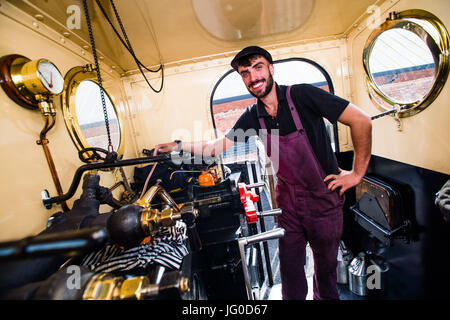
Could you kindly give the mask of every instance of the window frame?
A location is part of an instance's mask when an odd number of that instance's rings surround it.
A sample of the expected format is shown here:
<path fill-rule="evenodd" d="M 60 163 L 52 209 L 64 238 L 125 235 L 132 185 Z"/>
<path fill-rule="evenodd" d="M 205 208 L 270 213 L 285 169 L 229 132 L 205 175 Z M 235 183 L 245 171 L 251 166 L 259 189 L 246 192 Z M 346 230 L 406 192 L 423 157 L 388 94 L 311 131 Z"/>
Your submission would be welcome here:
<path fill-rule="evenodd" d="M 448 33 L 443 23 L 435 16 L 427 11 L 416 9 L 399 12 L 391 12 L 385 22 L 373 31 L 367 39 L 363 50 L 362 61 L 365 74 L 365 83 L 370 99 L 377 108 L 382 111 L 386 111 L 390 109 L 377 101 L 378 97 L 394 108 L 396 106 L 402 104 L 404 109 L 399 110 L 396 115 L 400 118 L 414 115 L 422 111 L 430 105 L 437 97 L 442 90 L 449 74 L 449 38 Z M 435 62 L 435 76 L 433 84 L 430 90 L 420 99 L 411 103 L 400 103 L 391 99 L 378 87 L 373 78 L 369 66 L 369 58 L 378 36 L 384 32 L 396 28 L 400 28 L 414 33 L 426 43 L 432 54 Z M 429 23 L 435 28 L 440 39 L 439 43 L 435 43 L 433 37 L 420 25 L 408 19 L 415 19 L 424 21 Z M 432 47 L 429 46 L 427 40 L 431 41 Z"/>
<path fill-rule="evenodd" d="M 82 131 L 77 117 L 75 99 L 77 90 L 80 84 L 84 81 L 91 81 L 99 87 L 96 72 L 88 66 L 80 66 L 74 67 L 67 72 L 64 78 L 65 83 L 63 93 L 61 96 L 61 106 L 66 127 L 71 138 L 77 150 L 80 151 L 85 148 L 94 147 L 89 144 Z M 125 138 L 123 126 L 122 126 L 118 110 L 115 102 L 106 90 L 107 89 L 103 89 L 104 94 L 110 101 L 117 118 L 118 127 L 120 136 L 119 143 L 116 152 L 119 159 L 123 157 L 125 146 Z"/>

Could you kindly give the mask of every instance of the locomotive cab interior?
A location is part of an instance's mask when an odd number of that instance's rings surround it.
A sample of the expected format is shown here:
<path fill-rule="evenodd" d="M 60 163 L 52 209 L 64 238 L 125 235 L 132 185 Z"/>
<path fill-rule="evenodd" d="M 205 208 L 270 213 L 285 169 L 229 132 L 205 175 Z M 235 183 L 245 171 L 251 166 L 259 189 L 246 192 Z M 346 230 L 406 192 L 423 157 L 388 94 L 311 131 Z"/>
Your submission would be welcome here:
<path fill-rule="evenodd" d="M 372 119 L 372 155 L 366 174 L 359 184 L 345 192 L 343 233 L 338 252 L 337 286 L 341 300 L 423 300 L 448 298 L 450 259 L 450 219 L 438 200 L 444 196 L 446 182 L 450 180 L 450 116 L 449 51 L 450 3 L 446 0 L 99 0 L 0 0 L 0 101 L 2 171 L 0 225 L 0 299 L 5 300 L 155 300 L 266 301 L 282 299 L 277 240 L 286 234 L 276 223 L 282 213 L 275 199 L 276 173 L 260 139 L 253 137 L 217 155 L 200 156 L 178 150 L 162 155 L 153 151 L 157 144 L 173 141 L 207 141 L 225 135 L 248 106 L 256 102 L 229 62 L 245 46 L 258 45 L 271 52 L 277 84 L 307 83 L 352 102 Z M 350 127 L 324 119 L 324 125 L 340 169 L 352 170 L 354 151 Z M 307 299 L 312 299 L 314 260 L 308 247 L 305 268 L 310 289 Z"/>

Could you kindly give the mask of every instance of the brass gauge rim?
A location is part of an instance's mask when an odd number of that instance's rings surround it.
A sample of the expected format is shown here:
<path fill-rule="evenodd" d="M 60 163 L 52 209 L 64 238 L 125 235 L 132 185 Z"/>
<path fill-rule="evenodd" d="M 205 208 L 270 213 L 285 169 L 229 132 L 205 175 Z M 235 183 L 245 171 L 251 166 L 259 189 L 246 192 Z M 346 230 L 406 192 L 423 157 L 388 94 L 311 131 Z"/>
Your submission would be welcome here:
<path fill-rule="evenodd" d="M 21 106 L 28 109 L 35 110 L 39 109 L 38 103 L 39 103 L 34 94 L 30 92 L 24 85 L 22 77 L 20 76 L 20 72 L 23 65 L 31 61 L 30 59 L 24 56 L 16 54 L 10 54 L 12 55 L 7 55 L 0 58 L 0 83 L 3 89 L 10 99 Z"/>

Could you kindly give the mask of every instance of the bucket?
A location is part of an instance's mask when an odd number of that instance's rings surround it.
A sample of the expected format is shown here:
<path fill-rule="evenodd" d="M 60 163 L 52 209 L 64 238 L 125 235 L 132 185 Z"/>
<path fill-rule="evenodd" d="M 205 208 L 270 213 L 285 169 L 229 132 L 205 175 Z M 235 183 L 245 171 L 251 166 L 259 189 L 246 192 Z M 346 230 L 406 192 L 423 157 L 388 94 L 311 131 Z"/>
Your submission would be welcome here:
<path fill-rule="evenodd" d="M 365 253 L 361 252 L 358 256 L 353 259 L 348 267 L 348 275 L 350 291 L 360 296 L 367 296 L 370 294 L 375 294 L 385 292 L 386 286 L 386 273 L 389 269 L 386 263 L 379 257 L 374 256 L 369 252 Z"/>

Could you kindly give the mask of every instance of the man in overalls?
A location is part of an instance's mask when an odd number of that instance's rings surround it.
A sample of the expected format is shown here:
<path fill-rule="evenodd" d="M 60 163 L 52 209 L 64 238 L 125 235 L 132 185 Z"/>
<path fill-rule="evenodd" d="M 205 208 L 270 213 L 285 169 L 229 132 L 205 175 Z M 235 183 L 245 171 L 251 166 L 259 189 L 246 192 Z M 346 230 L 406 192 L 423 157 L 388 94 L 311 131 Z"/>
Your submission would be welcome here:
<path fill-rule="evenodd" d="M 366 171 L 371 156 L 371 119 L 357 107 L 345 100 L 308 84 L 300 84 L 289 87 L 279 85 L 273 80 L 274 68 L 272 58 L 269 52 L 257 46 L 252 46 L 244 49 L 235 56 L 230 64 L 241 76 L 249 92 L 258 99 L 257 103 L 247 108 L 230 131 L 225 136 L 212 141 L 185 142 L 177 141 L 172 143 L 156 145 L 155 152 L 169 152 L 176 149 L 211 155 L 217 154 L 228 148 L 243 137 L 236 136 L 236 132 L 263 132 L 262 138 L 266 145 L 266 150 L 274 165 L 277 177 L 276 194 L 277 205 L 283 210 L 278 220 L 278 225 L 286 230 L 285 236 L 279 240 L 279 252 L 283 299 L 305 300 L 307 293 L 307 282 L 304 270 L 306 255 L 306 245 L 308 241 L 313 253 L 315 270 L 313 284 L 314 299 L 339 299 L 336 284 L 337 251 L 342 232 L 344 192 L 360 182 Z M 333 123 L 338 121 L 350 127 L 354 151 L 353 170 L 347 171 L 339 169 L 326 131 L 323 116 Z"/>

